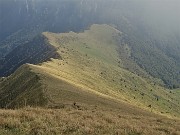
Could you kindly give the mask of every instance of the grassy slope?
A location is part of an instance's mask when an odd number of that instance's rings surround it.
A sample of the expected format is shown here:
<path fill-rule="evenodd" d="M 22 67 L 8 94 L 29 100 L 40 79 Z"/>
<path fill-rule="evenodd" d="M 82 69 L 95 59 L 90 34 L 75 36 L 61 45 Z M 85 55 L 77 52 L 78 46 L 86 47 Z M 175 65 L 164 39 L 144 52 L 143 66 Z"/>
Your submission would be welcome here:
<path fill-rule="evenodd" d="M 43 87 L 40 81 L 40 79 L 38 75 L 31 71 L 30 67 L 28 65 L 24 65 L 18 69 L 15 73 L 8 77 L 1 80 L 0 85 L 0 104 L 1 108 L 17 108 L 22 107 L 26 105 L 35 106 L 43 106 L 47 104 L 47 100 L 44 95 L 43 91 Z"/>
<path fill-rule="evenodd" d="M 20 95 L 19 97 L 15 97 L 9 105 L 25 105 L 24 101 L 27 99 L 26 104 L 36 106 L 46 106 L 52 108 L 61 108 L 60 110 L 44 109 L 34 109 L 30 108 L 11 111 L 12 110 L 0 110 L 0 118 L 2 121 L 0 124 L 0 130 L 2 134 L 15 134 L 13 133 L 22 134 L 29 133 L 34 134 L 39 133 L 56 134 L 84 134 L 88 133 L 93 134 L 105 134 L 116 133 L 129 134 L 134 132 L 137 133 L 152 134 L 159 133 L 157 134 L 179 133 L 178 128 L 179 122 L 178 118 L 175 120 L 152 113 L 150 111 L 164 115 L 169 117 L 180 117 L 179 97 L 178 90 L 171 92 L 153 83 L 149 80 L 146 80 L 122 68 L 122 61 L 119 57 L 117 49 L 119 49 L 114 38 L 122 33 L 109 26 L 105 25 L 93 25 L 90 30 L 77 34 L 72 32 L 64 34 L 43 33 L 48 38 L 50 43 L 58 49 L 58 53 L 61 55 L 62 59 L 53 59 L 40 65 L 26 65 L 16 71 L 16 73 L 8 77 L 9 81 L 4 80 L 0 83 L 1 91 L 4 90 L 6 94 L 14 88 Z M 33 83 L 29 83 L 29 80 L 34 80 Z M 158 95 L 160 100 L 155 99 Z M 19 83 L 19 79 L 21 79 L 21 86 Z M 7 85 L 10 80 L 11 85 Z M 147 107 L 150 104 L 152 108 Z M 22 89 L 26 91 L 18 91 Z M 20 86 L 22 87 L 16 87 L 16 85 Z M 44 99 L 42 100 L 35 100 L 37 99 Z M 134 107 L 139 106 L 140 108 Z"/>
<path fill-rule="evenodd" d="M 175 120 L 152 113 L 138 108 L 129 104 L 123 102 L 119 102 L 116 100 L 91 90 L 84 87 L 78 86 L 70 82 L 68 82 L 53 75 L 48 73 L 44 70 L 40 70 L 39 67 L 32 65 L 24 65 L 11 76 L 7 79 L 15 85 L 21 86 L 21 88 L 14 86 L 14 91 L 20 93 L 18 97 L 23 97 L 21 98 L 16 98 L 15 105 L 19 102 L 20 106 L 22 101 L 24 106 L 24 99 L 29 99 L 26 104 L 32 105 L 32 101 L 37 101 L 38 98 L 42 100 L 45 96 L 44 101 L 40 102 L 33 103 L 34 106 L 39 105 L 44 106 L 39 103 L 47 103 L 44 105 L 54 109 L 28 108 L 13 110 L 0 110 L 0 134 L 118 134 L 161 134 L 168 134 L 170 133 L 179 134 L 179 120 Z M 26 91 L 19 91 L 25 86 L 27 86 Z M 29 83 L 32 77 L 34 81 L 31 83 Z M 21 81 L 21 85 L 18 85 L 19 81 Z M 75 101 L 77 105 L 73 105 Z M 9 89 L 13 87 L 8 86 Z"/>
<path fill-rule="evenodd" d="M 109 26 L 105 25 L 93 25 L 90 29 L 82 33 L 77 34 L 72 32 L 63 34 L 45 33 L 44 34 L 49 40 L 51 44 L 57 47 L 58 51 L 62 57 L 63 60 L 53 59 L 51 61 L 44 63 L 40 66 L 33 66 L 36 68 L 37 72 L 42 71 L 51 75 L 55 77 L 63 80 L 74 85 L 95 93 L 102 95 L 107 95 L 116 99 L 127 102 L 158 113 L 162 113 L 163 115 L 176 116 L 180 116 L 179 98 L 176 98 L 175 94 L 171 93 L 167 90 L 155 84 L 151 80 L 146 80 L 122 68 L 122 63 L 117 51 L 118 47 L 116 43 L 115 37 L 122 33 Z M 150 105 L 153 107 L 151 108 L 147 107 Z M 59 102 L 57 97 L 58 100 L 54 102 Z"/>

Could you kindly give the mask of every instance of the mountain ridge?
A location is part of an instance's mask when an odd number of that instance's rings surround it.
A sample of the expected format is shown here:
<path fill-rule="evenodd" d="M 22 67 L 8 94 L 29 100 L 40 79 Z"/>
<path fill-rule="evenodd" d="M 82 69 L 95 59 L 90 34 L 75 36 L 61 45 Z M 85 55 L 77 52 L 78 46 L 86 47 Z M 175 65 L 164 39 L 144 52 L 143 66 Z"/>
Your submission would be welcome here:
<path fill-rule="evenodd" d="M 5 135 L 12 135 L 16 134 L 23 135 L 52 134 L 79 135 L 90 134 L 97 135 L 102 134 L 143 135 L 141 134 L 150 135 L 156 134 L 167 135 L 180 135 L 180 42 L 180 13 L 180 2 L 177 0 L 158 0 L 154 1 L 144 0 L 77 0 L 0 0 L 0 134 Z"/>
<path fill-rule="evenodd" d="M 156 3 L 152 1 L 131 1 L 133 0 L 125 1 L 105 1 L 101 0 L 95 1 L 83 0 L 85 1 L 77 0 L 69 1 L 59 0 L 51 1 L 47 0 L 46 3 L 41 4 L 43 0 L 34 1 L 10 0 L 8 1 L 1 1 L 0 5 L 2 6 L 0 12 L 2 20 L 0 22 L 1 31 L 0 32 L 0 54 L 1 58 L 6 56 L 17 47 L 25 43 L 30 41 L 38 35 L 45 31 L 60 33 L 72 31 L 77 32 L 83 31 L 94 24 L 108 24 L 123 32 L 125 44 L 128 44 L 131 50 L 131 59 L 129 63 L 134 62 L 149 74 L 155 78 L 161 79 L 167 88 L 175 89 L 179 87 L 180 69 L 179 53 L 180 49 L 179 44 L 179 23 L 174 22 L 179 22 L 178 15 L 173 11 L 179 9 L 177 4 L 173 5 L 174 1 L 166 6 L 167 2 L 160 2 L 160 0 Z M 155 11 L 159 11 L 159 6 L 164 7 L 162 5 L 167 8 L 162 8 L 160 12 L 155 13 Z M 28 13 L 27 10 L 27 3 L 28 5 Z M 168 17 L 172 19 L 165 19 Z M 9 15 L 4 15 L 5 13 Z M 159 58 L 161 62 L 158 61 Z M 133 69 L 127 67 L 131 70 Z M 21 20 L 21 23 L 18 21 Z"/>
<path fill-rule="evenodd" d="M 62 57 L 55 59 L 51 58 L 50 60 L 42 63 L 38 65 L 29 65 L 35 74 L 40 79 L 41 85 L 46 92 L 43 92 L 49 100 L 47 100 L 50 104 L 58 106 L 58 104 L 63 107 L 63 104 L 73 104 L 73 102 L 86 103 L 85 97 L 89 97 L 90 104 L 97 104 L 91 99 L 94 98 L 98 103 L 103 102 L 97 98 L 94 97 L 103 97 L 104 94 L 106 98 L 103 101 L 106 104 L 108 104 L 110 98 L 122 101 L 144 109 L 156 113 L 170 117 L 179 117 L 179 104 L 178 95 L 175 95 L 174 92 L 164 88 L 158 84 L 154 84 L 153 78 L 144 78 L 133 73 L 128 70 L 123 68 L 122 61 L 124 59 L 120 59 L 117 49 L 119 44 L 116 40 L 116 36 L 120 36 L 118 35 L 122 32 L 116 31 L 113 27 L 106 25 L 92 25 L 91 28 L 83 33 L 77 33 L 72 32 L 68 33 L 61 33 L 59 34 L 46 32 L 42 34 L 48 39 L 49 44 L 55 47 L 57 53 Z M 33 93 L 32 96 L 27 97 L 26 96 L 27 100 L 34 99 Z M 78 92 L 80 95 L 80 101 L 78 98 Z M 12 74 L 9 78 L 14 78 Z M 9 98 L 11 102 L 11 97 L 9 97 Z M 47 104 L 44 106 L 48 106 L 48 103 Z"/>

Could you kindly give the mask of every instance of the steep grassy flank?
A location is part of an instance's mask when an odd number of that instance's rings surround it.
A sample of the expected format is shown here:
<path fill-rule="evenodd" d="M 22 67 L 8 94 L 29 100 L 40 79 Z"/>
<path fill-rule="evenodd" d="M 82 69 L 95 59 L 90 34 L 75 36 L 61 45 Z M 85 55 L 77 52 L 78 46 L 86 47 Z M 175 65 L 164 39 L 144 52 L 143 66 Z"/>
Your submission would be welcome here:
<path fill-rule="evenodd" d="M 34 65 L 24 65 L 19 68 L 16 72 L 7 78 L 1 79 L 0 86 L 0 90 L 1 108 L 12 108 L 16 109 L 28 106 L 36 107 L 39 106 L 47 108 L 61 108 L 70 107 L 78 109 L 95 108 L 104 108 L 121 109 L 122 112 L 137 114 L 144 114 L 151 115 L 151 113 L 147 112 L 129 104 L 122 102 L 120 102 L 114 98 L 104 94 L 76 85 L 71 82 L 66 81 L 51 74 L 45 72 L 45 71 Z"/>
<path fill-rule="evenodd" d="M 176 120 L 168 119 L 160 116 L 152 115 L 153 116 L 146 115 L 134 114 L 130 114 L 121 110 L 111 110 L 107 108 L 103 109 L 95 108 L 79 110 L 67 107 L 63 109 L 53 109 L 31 108 L 26 108 L 18 110 L 0 110 L 0 135 L 12 135 L 16 134 L 21 135 L 28 135 L 26 134 L 35 135 L 39 134 L 48 135 L 52 134 L 54 135 L 58 134 L 69 135 L 99 135 L 103 134 L 110 135 L 116 134 L 125 135 L 150 135 L 154 134 L 169 135 L 176 135 L 180 134 L 180 121 Z"/>
<path fill-rule="evenodd" d="M 42 85 L 40 81 L 40 79 L 38 75 L 32 72 L 31 71 L 30 67 L 28 65 L 24 65 L 18 69 L 15 73 L 8 77 L 3 79 L 1 79 L 0 86 L 0 107 L 3 108 L 17 108 L 22 107 L 27 105 L 34 106 L 43 106 L 47 104 L 47 100 L 44 95 Z"/>
<path fill-rule="evenodd" d="M 46 70 L 42 70 L 42 69 L 34 65 L 29 65 L 34 73 L 37 73 L 38 75 L 41 79 L 41 81 L 43 88 L 44 93 L 49 102 L 48 103 L 46 106 L 46 107 L 55 108 L 62 108 L 68 106 L 72 106 L 80 108 L 83 108 L 84 106 L 95 107 L 101 107 L 114 108 L 123 107 L 125 111 L 126 110 L 125 108 L 132 110 L 131 109 L 131 108 L 137 111 L 139 110 L 139 109 L 135 107 L 130 107 L 129 109 L 129 104 L 128 104 L 121 102 L 120 102 L 113 98 L 101 93 L 90 89 L 86 87 L 83 87 L 74 83 L 70 81 L 66 81 L 64 78 L 60 78 L 52 74 L 47 73 Z"/>
<path fill-rule="evenodd" d="M 62 60 L 54 59 L 51 61 L 43 63 L 41 66 L 36 66 L 39 71 L 43 71 L 56 77 L 64 80 L 77 86 L 94 92 L 98 92 L 105 95 L 115 98 L 119 100 L 123 100 L 128 102 L 142 107 L 149 110 L 171 116 L 172 114 L 178 117 L 180 113 L 179 99 L 176 99 L 175 94 L 169 92 L 169 90 L 159 86 L 152 81 L 148 79 L 144 79 L 137 75 L 132 73 L 127 70 L 123 69 L 123 59 L 120 58 L 117 49 L 119 49 L 119 43 L 116 38 L 122 34 L 121 32 L 107 25 L 93 25 L 90 29 L 82 33 L 77 34 L 72 32 L 63 34 L 45 33 L 44 34 L 49 40 L 50 44 L 51 44 L 57 48 L 62 57 Z"/>

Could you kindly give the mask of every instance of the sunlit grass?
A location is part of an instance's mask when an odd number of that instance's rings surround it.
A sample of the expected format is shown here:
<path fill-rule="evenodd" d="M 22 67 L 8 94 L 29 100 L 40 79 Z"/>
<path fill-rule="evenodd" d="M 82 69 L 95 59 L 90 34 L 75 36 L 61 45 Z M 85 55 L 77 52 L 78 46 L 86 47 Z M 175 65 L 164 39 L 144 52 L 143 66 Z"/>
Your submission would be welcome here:
<path fill-rule="evenodd" d="M 11 135 L 17 134 L 22 135 L 29 134 L 33 135 L 38 134 L 68 134 L 76 135 L 91 134 L 95 135 L 104 134 L 111 134 L 134 135 L 140 135 L 147 134 L 145 135 L 160 134 L 174 134 L 178 135 L 180 132 L 178 129 L 180 129 L 179 125 L 180 125 L 179 121 L 175 121 L 161 117 L 149 116 L 143 115 L 145 116 L 139 116 L 131 114 L 128 115 L 120 111 L 116 110 L 112 111 L 108 109 L 104 110 L 105 109 L 96 109 L 90 108 L 92 109 L 79 110 L 68 107 L 70 108 L 56 109 L 29 108 L 17 110 L 0 110 L 0 134 L 5 135 Z"/>
<path fill-rule="evenodd" d="M 168 90 L 153 83 L 153 80 L 147 80 L 120 67 L 124 66 L 119 63 L 121 60 L 118 55 L 117 48 L 118 44 L 116 42 L 114 38 L 122 33 L 107 25 L 93 25 L 90 29 L 82 33 L 77 34 L 72 32 L 68 33 L 57 34 L 51 33 L 43 33 L 49 40 L 51 44 L 57 47 L 59 54 L 62 56 L 63 60 L 52 59 L 51 61 L 44 63 L 40 66 L 36 66 L 38 70 L 42 70 L 47 73 L 57 78 L 61 79 L 81 88 L 95 93 L 100 95 L 109 96 L 118 100 L 125 101 L 131 104 L 133 104 L 149 110 L 154 112 L 169 116 L 179 116 L 180 107 L 178 103 L 180 98 L 176 98 L 175 94 L 170 93 Z M 151 104 L 151 108 L 147 107 Z"/>

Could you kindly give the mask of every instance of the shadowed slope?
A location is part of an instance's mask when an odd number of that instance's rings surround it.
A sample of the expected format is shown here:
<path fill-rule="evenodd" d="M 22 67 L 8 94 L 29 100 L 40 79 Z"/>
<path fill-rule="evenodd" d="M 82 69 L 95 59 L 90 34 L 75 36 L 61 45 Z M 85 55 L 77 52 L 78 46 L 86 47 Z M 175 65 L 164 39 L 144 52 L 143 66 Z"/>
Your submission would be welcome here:
<path fill-rule="evenodd" d="M 8 77 L 1 80 L 0 85 L 0 107 L 3 108 L 17 108 L 22 107 L 27 105 L 34 106 L 43 106 L 47 104 L 47 100 L 44 96 L 42 85 L 40 81 L 40 79 L 38 75 L 31 71 L 30 67 L 28 65 L 24 65 L 18 69 L 15 73 Z"/>
<path fill-rule="evenodd" d="M 51 58 L 60 58 L 60 55 L 56 53 L 56 49 L 48 43 L 47 39 L 43 35 L 39 35 L 32 40 L 27 42 L 27 43 L 22 44 L 16 48 L 2 59 L 1 61 L 0 59 L 0 76 L 7 76 L 14 72 L 14 71 L 22 65 L 26 63 L 38 64 L 48 60 Z"/>

